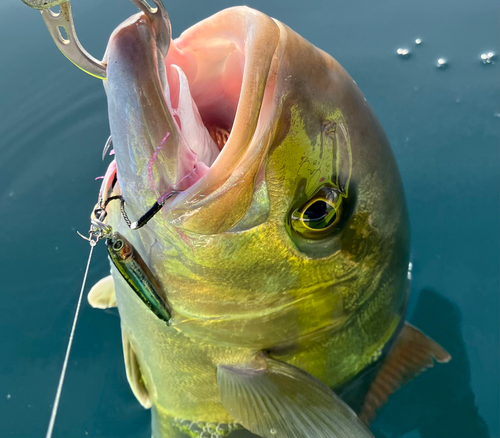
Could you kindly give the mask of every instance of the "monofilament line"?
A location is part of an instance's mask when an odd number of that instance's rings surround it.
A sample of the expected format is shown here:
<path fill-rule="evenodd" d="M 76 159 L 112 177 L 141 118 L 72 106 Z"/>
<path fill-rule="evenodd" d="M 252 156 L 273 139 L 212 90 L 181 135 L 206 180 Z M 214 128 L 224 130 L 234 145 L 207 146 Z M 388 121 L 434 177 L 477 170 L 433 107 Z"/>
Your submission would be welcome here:
<path fill-rule="evenodd" d="M 57 390 L 47 431 L 46 438 L 51 438 L 57 413 L 61 394 L 66 372 L 68 362 L 72 345 L 77 322 L 81 305 L 81 303 L 89 269 L 94 247 L 97 242 L 90 240 L 91 247 L 85 271 L 75 313 L 65 356 Z"/>

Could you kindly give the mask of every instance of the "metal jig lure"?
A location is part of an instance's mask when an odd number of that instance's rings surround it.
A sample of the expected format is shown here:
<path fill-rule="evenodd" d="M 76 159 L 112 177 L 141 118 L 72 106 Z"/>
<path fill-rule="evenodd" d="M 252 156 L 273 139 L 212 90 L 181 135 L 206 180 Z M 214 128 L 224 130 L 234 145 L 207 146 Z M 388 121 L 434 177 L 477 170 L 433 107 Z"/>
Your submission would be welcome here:
<path fill-rule="evenodd" d="M 94 212 L 97 216 L 91 220 L 91 228 L 89 232 L 90 238 L 83 237 L 94 245 L 101 239 L 104 238 L 110 259 L 125 280 L 136 294 L 154 314 L 168 325 L 171 318 L 171 310 L 166 299 L 162 295 L 161 288 L 152 272 L 139 253 L 127 239 L 118 232 L 114 232 L 111 226 L 103 222 L 106 213 L 105 206 L 96 208 Z"/>
<path fill-rule="evenodd" d="M 166 301 L 160 294 L 161 289 L 151 271 L 140 255 L 126 238 L 117 232 L 113 232 L 111 235 L 106 237 L 106 245 L 110 259 L 125 280 L 136 294 L 157 317 L 162 320 L 168 325 L 171 318 L 171 311 Z"/>

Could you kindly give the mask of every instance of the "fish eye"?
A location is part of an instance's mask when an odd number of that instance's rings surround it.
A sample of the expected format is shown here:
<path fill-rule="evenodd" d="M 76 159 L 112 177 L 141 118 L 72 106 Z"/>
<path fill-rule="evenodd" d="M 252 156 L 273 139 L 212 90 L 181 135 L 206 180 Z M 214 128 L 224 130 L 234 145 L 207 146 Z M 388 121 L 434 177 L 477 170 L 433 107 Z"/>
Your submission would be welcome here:
<path fill-rule="evenodd" d="M 123 248 L 124 244 L 123 240 L 119 239 L 118 239 L 114 241 L 112 245 L 112 249 L 115 251 L 119 251 Z"/>
<path fill-rule="evenodd" d="M 342 216 L 342 198 L 339 191 L 333 187 L 325 186 L 317 191 L 306 203 L 292 213 L 291 220 L 291 225 L 296 232 L 305 237 L 311 239 L 319 239 L 328 236 L 334 231 Z"/>

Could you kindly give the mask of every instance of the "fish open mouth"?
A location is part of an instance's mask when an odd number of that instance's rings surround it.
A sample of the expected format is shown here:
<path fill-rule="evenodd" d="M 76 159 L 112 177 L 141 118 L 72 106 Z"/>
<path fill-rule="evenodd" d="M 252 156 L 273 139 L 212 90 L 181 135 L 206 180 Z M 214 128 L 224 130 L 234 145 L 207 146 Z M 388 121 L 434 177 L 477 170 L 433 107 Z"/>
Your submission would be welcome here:
<path fill-rule="evenodd" d="M 130 18 L 113 32 L 106 52 L 107 72 L 106 85 L 111 133 L 116 157 L 118 181 L 128 207 L 137 215 L 144 213 L 154 198 L 158 199 L 174 190 L 181 193 L 166 203 L 162 211 L 163 217 L 173 224 L 198 233 L 210 234 L 228 230 L 244 216 L 251 203 L 256 181 L 262 177 L 262 164 L 274 133 L 277 105 L 273 98 L 278 64 L 277 50 L 280 33 L 278 24 L 265 15 L 247 8 L 231 8 L 194 25 L 175 40 L 170 40 L 170 23 L 165 13 L 160 17 L 144 7 L 143 12 Z"/>

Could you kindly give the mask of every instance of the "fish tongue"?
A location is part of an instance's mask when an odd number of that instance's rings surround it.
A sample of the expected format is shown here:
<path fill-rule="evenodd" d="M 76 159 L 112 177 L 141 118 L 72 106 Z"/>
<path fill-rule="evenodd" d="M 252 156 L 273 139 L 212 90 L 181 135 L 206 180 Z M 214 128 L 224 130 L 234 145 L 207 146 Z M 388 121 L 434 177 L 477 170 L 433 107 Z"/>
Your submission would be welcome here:
<path fill-rule="evenodd" d="M 193 99 L 190 90 L 189 83 L 186 76 L 180 67 L 176 65 L 171 65 L 169 75 L 169 89 L 170 105 L 177 104 L 175 108 L 171 108 L 175 119 L 177 120 L 184 141 L 205 165 L 211 166 L 219 154 L 219 150 L 203 123 L 196 104 Z"/>
<path fill-rule="evenodd" d="M 149 20 L 146 16 L 139 14 L 126 21 L 112 35 L 106 52 L 107 68 L 107 80 L 106 84 L 110 127 L 116 156 L 119 183 L 129 208 L 137 215 L 142 215 L 155 199 L 167 191 L 172 190 L 181 181 L 189 174 L 190 185 L 207 171 L 205 164 L 199 161 L 197 155 L 189 148 L 167 105 L 162 84 L 167 85 L 164 68 L 159 70 L 155 38 Z M 164 64 L 160 58 L 160 67 Z"/>

